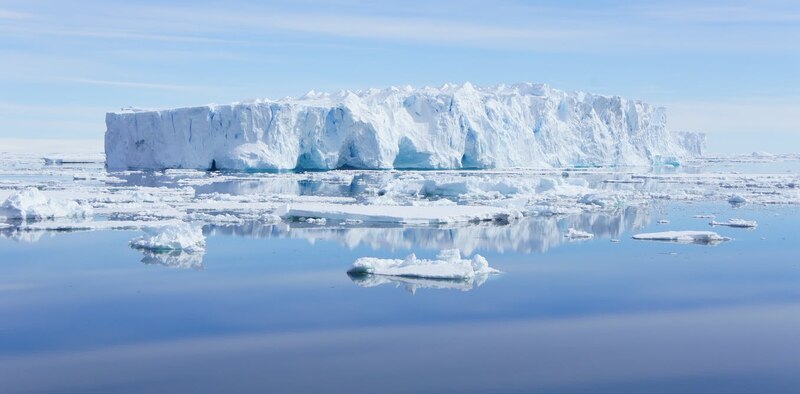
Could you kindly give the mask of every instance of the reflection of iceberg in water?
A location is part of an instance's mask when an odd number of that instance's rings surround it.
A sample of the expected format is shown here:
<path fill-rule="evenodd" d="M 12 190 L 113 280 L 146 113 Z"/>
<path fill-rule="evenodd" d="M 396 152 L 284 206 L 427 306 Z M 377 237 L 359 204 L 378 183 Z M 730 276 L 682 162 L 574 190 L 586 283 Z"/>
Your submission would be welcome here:
<path fill-rule="evenodd" d="M 203 252 L 196 252 L 192 253 L 180 251 L 163 252 L 159 253 L 146 250 L 141 250 L 144 256 L 141 261 L 143 263 L 147 265 L 159 265 L 172 268 L 202 270 L 203 268 Z"/>
<path fill-rule="evenodd" d="M 397 287 L 403 287 L 412 294 L 416 293 L 417 289 L 423 288 L 428 289 L 443 289 L 452 290 L 469 291 L 484 284 L 489 278 L 489 274 L 480 274 L 468 279 L 451 280 L 439 279 L 418 278 L 398 276 L 392 276 L 348 273 L 348 275 L 353 282 L 359 286 L 364 287 L 373 287 L 391 283 Z"/>
<path fill-rule="evenodd" d="M 17 228 L 11 227 L 0 227 L 0 239 L 7 239 L 12 240 L 18 242 L 31 243 L 35 243 L 39 241 L 43 236 L 46 233 L 42 231 L 27 231 L 21 230 Z"/>
<path fill-rule="evenodd" d="M 458 249 L 468 255 L 477 250 L 529 252 L 544 252 L 567 241 L 564 236 L 570 227 L 591 233 L 596 238 L 618 238 L 624 232 L 642 228 L 653 220 L 651 208 L 633 206 L 610 213 L 588 213 L 565 216 L 528 217 L 517 222 L 505 225 L 488 224 L 435 227 L 386 227 L 341 225 L 325 227 L 282 223 L 274 224 L 248 223 L 242 225 L 211 227 L 209 234 L 225 234 L 261 238 L 284 238 L 305 239 L 312 243 L 320 241 L 336 241 L 352 249 L 366 245 L 374 250 L 423 249 L 429 250 Z"/>

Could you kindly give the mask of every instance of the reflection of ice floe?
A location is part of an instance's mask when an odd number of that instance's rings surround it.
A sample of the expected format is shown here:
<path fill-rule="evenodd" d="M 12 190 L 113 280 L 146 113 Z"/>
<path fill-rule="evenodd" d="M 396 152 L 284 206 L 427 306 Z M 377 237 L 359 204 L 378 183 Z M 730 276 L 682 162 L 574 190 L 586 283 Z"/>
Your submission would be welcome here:
<path fill-rule="evenodd" d="M 583 231 L 573 228 L 569 228 L 566 234 L 563 236 L 571 240 L 586 240 L 594 238 L 594 235 L 588 232 Z"/>
<path fill-rule="evenodd" d="M 709 225 L 716 226 L 723 226 L 739 228 L 754 228 L 758 226 L 757 221 L 752 221 L 740 219 L 734 219 L 730 219 L 726 222 L 711 221 Z"/>
<path fill-rule="evenodd" d="M 0 219 L 11 220 L 41 220 L 68 217 L 75 218 L 80 218 L 87 217 L 92 215 L 92 208 L 86 204 L 71 200 L 58 200 L 48 197 L 36 188 L 30 187 L 10 195 L 0 206 Z"/>
<path fill-rule="evenodd" d="M 142 250 L 144 256 L 141 261 L 142 263 L 150 265 L 160 265 L 172 268 L 187 269 L 192 269 L 199 270 L 203 269 L 203 259 L 204 251 L 187 252 L 175 250 L 167 252 L 155 252 L 148 250 Z"/>
<path fill-rule="evenodd" d="M 43 236 L 46 232 L 38 231 L 27 231 L 13 227 L 0 227 L 0 238 L 5 239 L 9 239 L 17 242 L 34 243 L 39 241 Z"/>
<path fill-rule="evenodd" d="M 284 238 L 305 239 L 312 243 L 323 241 L 334 241 L 353 249 L 363 246 L 376 250 L 424 249 L 429 250 L 458 249 L 467 255 L 479 250 L 529 252 L 544 252 L 566 241 L 563 229 L 574 228 L 589 232 L 596 237 L 619 237 L 625 232 L 642 228 L 652 219 L 651 208 L 630 207 L 610 213 L 587 213 L 564 216 L 541 216 L 527 217 L 507 225 L 500 225 L 493 223 L 451 225 L 432 227 L 414 227 L 341 224 L 329 224 L 325 227 L 308 225 L 304 223 L 288 223 L 269 224 L 249 222 L 241 225 L 225 226 L 210 226 L 210 234 L 225 234 L 261 238 Z"/>
<path fill-rule="evenodd" d="M 369 257 L 363 257 L 356 260 L 348 273 L 352 275 L 374 275 L 398 277 L 455 280 L 462 280 L 474 278 L 478 275 L 486 275 L 500 272 L 490 266 L 485 258 L 477 254 L 470 259 L 462 259 L 460 252 L 456 249 L 441 251 L 434 260 L 418 259 L 413 253 L 404 259 L 384 259 Z"/>
<path fill-rule="evenodd" d="M 521 218 L 523 214 L 519 211 L 487 206 L 443 205 L 377 205 L 314 203 L 291 204 L 279 209 L 276 213 L 285 218 L 309 218 L 324 219 L 339 222 L 348 220 L 359 220 L 363 222 L 420 225 L 431 225 L 447 223 L 456 223 L 494 221 L 504 223 Z"/>
<path fill-rule="evenodd" d="M 155 252 L 177 251 L 194 252 L 205 251 L 205 238 L 202 232 L 202 228 L 186 223 L 177 224 L 154 228 L 145 228 L 146 236 L 138 237 L 131 241 L 131 246 L 135 248 L 149 250 Z"/>
<path fill-rule="evenodd" d="M 637 234 L 632 237 L 633 239 L 640 240 L 665 241 L 684 243 L 715 244 L 724 241 L 730 240 L 730 238 L 721 236 L 715 232 L 707 231 L 667 231 L 665 232 L 647 233 Z"/>
<path fill-rule="evenodd" d="M 459 279 L 455 280 L 439 279 L 415 278 L 411 277 L 356 274 L 347 273 L 353 282 L 359 286 L 364 287 L 373 287 L 388 284 L 393 284 L 398 287 L 402 286 L 408 291 L 413 294 L 420 288 L 468 291 L 485 283 L 490 276 L 487 274 L 480 274 L 468 279 Z"/>

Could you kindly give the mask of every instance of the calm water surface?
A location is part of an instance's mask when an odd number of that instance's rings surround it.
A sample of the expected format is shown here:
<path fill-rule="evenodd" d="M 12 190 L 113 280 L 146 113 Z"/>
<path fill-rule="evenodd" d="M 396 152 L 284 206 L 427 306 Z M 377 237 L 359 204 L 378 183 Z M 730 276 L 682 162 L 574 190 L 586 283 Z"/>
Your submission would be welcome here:
<path fill-rule="evenodd" d="M 800 240 L 797 230 L 800 211 L 794 206 L 747 206 L 735 209 L 726 205 L 676 203 L 631 210 L 607 217 L 529 218 L 511 225 L 444 228 L 324 228 L 316 226 L 258 225 L 205 228 L 208 252 L 200 260 L 157 260 L 127 246 L 138 231 L 40 233 L 23 239 L 8 234 L 0 239 L 0 392 L 444 392 L 463 393 L 518 392 L 800 392 Z M 345 273 L 356 258 L 366 256 L 402 258 L 411 253 L 427 258 L 450 247 L 484 256 L 503 273 L 480 284 L 412 280 L 379 284 L 353 280 Z M 709 229 L 708 220 L 691 216 L 710 213 L 759 221 L 758 229 L 714 228 L 734 240 L 714 246 L 636 241 L 629 238 L 635 232 Z M 576 225 L 597 234 L 591 241 L 565 242 L 556 230 Z"/>

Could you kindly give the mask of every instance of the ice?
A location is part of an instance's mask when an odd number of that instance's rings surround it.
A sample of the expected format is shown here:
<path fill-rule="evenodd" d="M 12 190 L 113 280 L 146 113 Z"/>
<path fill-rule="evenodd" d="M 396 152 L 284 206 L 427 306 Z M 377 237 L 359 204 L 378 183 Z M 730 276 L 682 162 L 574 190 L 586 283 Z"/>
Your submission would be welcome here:
<path fill-rule="evenodd" d="M 711 221 L 709 225 L 716 226 L 724 226 L 740 228 L 753 228 L 757 227 L 757 222 L 748 220 L 738 219 L 733 218 L 728 220 L 727 222 L 723 222 Z"/>
<path fill-rule="evenodd" d="M 721 236 L 715 232 L 707 231 L 664 231 L 666 232 L 646 233 L 636 234 L 631 238 L 638 240 L 668 241 L 684 243 L 689 243 L 712 244 L 730 240 L 730 238 Z"/>
<path fill-rule="evenodd" d="M 476 253 L 471 259 L 462 259 L 460 252 L 456 249 L 441 251 L 434 260 L 418 259 L 414 253 L 403 259 L 384 259 L 369 257 L 363 257 L 356 260 L 348 273 L 352 275 L 376 275 L 407 278 L 421 278 L 447 280 L 465 280 L 474 278 L 478 275 L 486 275 L 500 272 L 496 269 L 489 267 L 487 260 Z"/>
<path fill-rule="evenodd" d="M 431 225 L 447 223 L 458 223 L 491 221 L 503 223 L 519 219 L 523 216 L 521 212 L 514 210 L 488 206 L 440 205 L 375 205 L 312 203 L 287 204 L 275 212 L 283 218 L 306 218 L 325 219 L 329 221 L 338 222 L 350 220 L 357 220 L 365 222 L 415 225 Z"/>
<path fill-rule="evenodd" d="M 580 230 L 573 228 L 569 228 L 567 232 L 564 236 L 569 239 L 572 240 L 586 239 L 590 239 L 594 238 L 594 235 L 590 233 Z"/>
<path fill-rule="evenodd" d="M 147 235 L 133 239 L 130 244 L 135 248 L 151 251 L 155 253 L 162 252 L 180 251 L 189 252 L 204 252 L 206 241 L 201 227 L 185 223 L 165 226 L 144 229 Z"/>
<path fill-rule="evenodd" d="M 703 153 L 704 135 L 670 132 L 666 126 L 666 110 L 638 101 L 579 92 L 566 92 L 541 84 L 524 83 L 481 88 L 466 83 L 435 88 L 402 88 L 308 95 L 298 98 L 161 110 L 126 110 L 106 115 L 105 153 L 109 170 L 182 168 L 204 169 L 302 169 L 326 170 L 338 168 L 383 169 L 475 169 L 525 167 L 625 165 L 650 165 L 656 161 L 673 164 Z"/>
<path fill-rule="evenodd" d="M 0 206 L 0 220 L 14 220 L 33 221 L 68 217 L 71 218 L 83 218 L 92 216 L 92 208 L 86 204 L 71 200 L 57 200 L 48 197 L 36 188 L 30 187 L 10 195 Z"/>
<path fill-rule="evenodd" d="M 733 205 L 741 205 L 746 203 L 749 201 L 744 197 L 740 195 L 736 194 L 731 196 L 728 200 L 729 203 Z"/>

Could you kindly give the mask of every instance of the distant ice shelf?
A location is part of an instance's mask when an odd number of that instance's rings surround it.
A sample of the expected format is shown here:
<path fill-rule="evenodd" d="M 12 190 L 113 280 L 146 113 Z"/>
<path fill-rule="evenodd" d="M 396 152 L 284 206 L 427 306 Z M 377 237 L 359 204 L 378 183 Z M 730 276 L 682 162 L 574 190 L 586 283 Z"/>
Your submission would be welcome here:
<path fill-rule="evenodd" d="M 326 170 L 341 168 L 376 169 L 467 169 L 619 165 L 677 165 L 682 159 L 702 154 L 705 135 L 693 133 L 676 133 L 668 130 L 665 109 L 620 97 L 561 91 L 542 84 L 523 83 L 482 88 L 465 83 L 434 88 L 397 87 L 331 94 L 312 92 L 297 98 L 160 110 L 125 110 L 107 114 L 105 141 L 106 163 L 109 170 L 182 168 L 194 169 L 277 170 L 293 169 Z"/>

